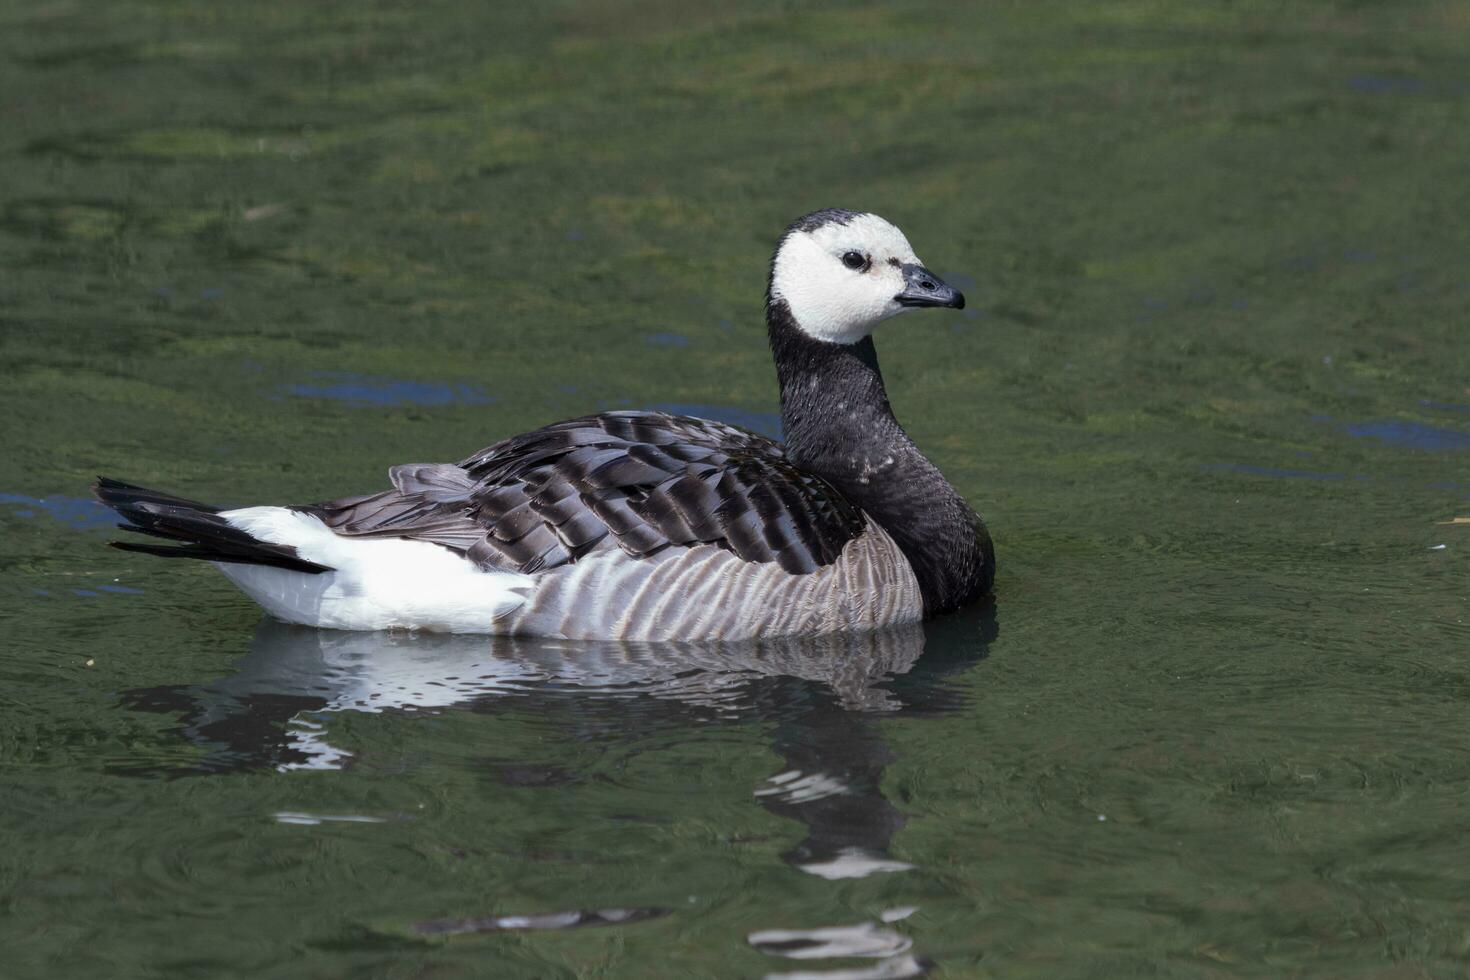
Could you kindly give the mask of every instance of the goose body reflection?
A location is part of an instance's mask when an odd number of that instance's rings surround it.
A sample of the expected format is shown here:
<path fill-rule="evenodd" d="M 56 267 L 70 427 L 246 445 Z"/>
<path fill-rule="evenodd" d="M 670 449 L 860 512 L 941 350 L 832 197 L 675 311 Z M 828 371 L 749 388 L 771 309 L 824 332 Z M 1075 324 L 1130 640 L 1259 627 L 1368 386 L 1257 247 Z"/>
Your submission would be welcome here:
<path fill-rule="evenodd" d="M 777 741 L 800 759 L 802 772 L 813 771 L 812 752 L 840 753 L 856 748 L 873 714 L 943 710 L 956 705 L 958 695 L 942 678 L 980 658 L 996 628 L 992 607 L 985 606 L 943 620 L 860 633 L 837 633 L 744 642 L 641 643 L 402 632 L 320 631 L 264 618 L 231 673 L 206 684 L 138 689 L 123 695 L 134 708 L 179 714 L 185 737 L 212 752 L 195 771 L 340 766 L 350 757 L 324 742 L 322 716 L 341 712 L 430 711 L 460 706 L 478 712 L 496 711 L 499 704 L 552 711 L 573 702 L 580 718 L 613 717 L 624 734 L 649 726 L 699 724 L 757 716 L 778 723 Z M 798 788 L 776 779 L 763 795 L 774 807 L 793 802 Z M 804 737 L 800 727 L 815 720 L 840 734 L 826 740 Z"/>
<path fill-rule="evenodd" d="M 805 710 L 807 700 L 824 696 L 841 709 L 868 712 L 897 711 L 904 705 L 886 683 L 911 671 L 925 650 L 925 627 L 918 623 L 877 631 L 776 638 L 769 641 L 660 643 L 558 640 L 395 631 L 361 632 L 315 630 L 263 618 L 234 673 L 206 685 L 183 689 L 161 688 L 131 693 L 134 703 L 186 711 L 190 737 L 244 750 L 243 766 L 255 765 L 262 749 L 283 752 L 282 766 L 341 763 L 337 751 L 321 756 L 318 742 L 293 734 L 276 747 L 239 745 L 232 727 L 259 733 L 243 719 L 263 712 L 299 724 L 299 716 L 327 712 L 415 711 L 465 705 L 489 711 L 496 700 L 510 695 L 550 702 L 576 695 L 590 706 L 615 700 L 634 716 L 656 714 L 659 703 L 675 714 L 695 708 L 715 716 Z M 768 704 L 781 681 L 806 683 L 777 696 L 784 703 L 799 695 L 799 704 Z M 233 752 L 226 750 L 217 760 L 224 769 L 232 767 Z M 292 746 L 308 750 L 309 758 L 293 758 Z"/>
<path fill-rule="evenodd" d="M 924 650 L 924 630 L 917 624 L 863 633 L 832 634 L 738 643 L 577 642 L 523 637 L 487 637 L 399 632 L 362 633 L 314 630 L 263 619 L 239 679 L 287 690 L 313 686 L 327 699 L 322 711 L 439 708 L 501 694 L 576 690 L 600 698 L 645 696 L 738 711 L 741 693 L 757 678 L 788 677 L 819 683 L 829 689 L 843 707 L 858 710 L 895 710 L 899 705 L 879 682 L 910 670 Z"/>
<path fill-rule="evenodd" d="M 353 713 L 490 714 L 535 728 L 536 758 L 474 757 L 492 778 L 495 789 L 482 802 L 491 821 L 505 792 L 549 792 L 581 778 L 575 767 L 621 753 L 631 758 L 656 746 L 692 746 L 725 728 L 749 733 L 752 720 L 778 761 L 736 798 L 805 828 L 800 840 L 780 853 L 789 868 L 825 880 L 901 874 L 913 866 L 891 847 L 907 818 L 883 793 L 884 773 L 894 758 L 878 719 L 934 714 L 965 706 L 965 690 L 955 676 L 981 659 L 996 629 L 992 608 L 984 607 L 933 622 L 880 631 L 735 643 L 572 642 L 510 637 L 321 631 L 263 620 L 230 674 L 206 683 L 129 691 L 123 697 L 134 709 L 173 714 L 195 753 L 187 766 L 151 765 L 144 760 L 117 772 L 174 775 L 245 770 L 334 770 L 371 760 L 371 749 L 349 750 L 333 742 L 334 718 Z M 915 976 L 926 968 L 890 925 L 833 923 L 781 941 L 770 939 L 790 923 L 770 923 L 778 930 L 752 933 L 750 946 L 773 956 L 882 956 L 891 976 Z M 297 807 L 273 814 L 279 823 L 334 827 L 396 819 L 402 815 L 352 812 L 347 806 L 308 813 Z M 478 909 L 449 908 L 420 930 L 501 930 L 509 920 Z M 581 910 L 570 896 L 565 908 L 535 920 L 596 924 L 612 913 Z M 886 938 L 879 952 L 842 954 L 848 932 L 869 943 L 874 935 Z M 613 804 L 621 820 L 637 819 L 637 795 Z M 546 749 L 546 740 L 562 742 L 562 749 Z M 677 916 L 679 901 L 663 903 Z M 581 761 L 550 763 L 548 757 Z"/>

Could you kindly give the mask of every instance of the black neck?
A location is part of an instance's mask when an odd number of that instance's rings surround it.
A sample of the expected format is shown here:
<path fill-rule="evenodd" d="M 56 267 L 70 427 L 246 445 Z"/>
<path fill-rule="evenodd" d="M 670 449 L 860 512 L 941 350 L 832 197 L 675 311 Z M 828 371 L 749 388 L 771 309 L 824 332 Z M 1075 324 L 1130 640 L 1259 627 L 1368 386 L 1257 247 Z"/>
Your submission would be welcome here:
<path fill-rule="evenodd" d="M 780 387 L 781 414 L 788 454 L 795 464 L 826 480 L 883 527 L 904 552 L 919 582 L 927 614 L 946 612 L 974 600 L 989 590 L 994 569 L 990 538 L 976 514 L 906 434 L 891 411 L 871 337 L 848 346 L 816 340 L 798 328 L 785 301 L 773 300 L 766 306 L 769 335 Z"/>

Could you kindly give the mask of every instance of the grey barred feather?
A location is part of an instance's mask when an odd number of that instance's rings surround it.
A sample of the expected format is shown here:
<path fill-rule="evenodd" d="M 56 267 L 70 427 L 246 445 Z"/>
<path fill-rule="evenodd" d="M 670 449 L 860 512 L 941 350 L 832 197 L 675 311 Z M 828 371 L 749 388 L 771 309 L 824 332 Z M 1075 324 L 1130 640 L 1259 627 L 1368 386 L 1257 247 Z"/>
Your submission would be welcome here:
<path fill-rule="evenodd" d="M 302 508 L 344 536 L 401 537 L 429 541 L 462 553 L 483 568 L 534 574 L 563 567 L 614 546 L 629 558 L 648 558 L 666 551 L 712 546 L 744 562 L 775 565 L 790 575 L 807 575 L 832 564 L 867 524 L 863 514 L 825 481 L 792 466 L 781 446 L 759 435 L 721 423 L 654 412 L 614 412 L 562 422 L 493 445 L 456 466 L 417 464 L 392 469 L 393 490 Z"/>
<path fill-rule="evenodd" d="M 700 639 L 733 640 L 870 629 L 921 620 L 924 607 L 919 585 L 900 549 L 882 528 L 870 521 L 863 533 L 849 542 L 835 561 L 804 574 L 791 573 L 774 562 L 752 563 L 713 545 L 666 549 L 643 560 L 630 560 L 616 549 L 541 573 L 528 600 L 495 625 L 499 632 L 564 638 L 657 641 Z"/>

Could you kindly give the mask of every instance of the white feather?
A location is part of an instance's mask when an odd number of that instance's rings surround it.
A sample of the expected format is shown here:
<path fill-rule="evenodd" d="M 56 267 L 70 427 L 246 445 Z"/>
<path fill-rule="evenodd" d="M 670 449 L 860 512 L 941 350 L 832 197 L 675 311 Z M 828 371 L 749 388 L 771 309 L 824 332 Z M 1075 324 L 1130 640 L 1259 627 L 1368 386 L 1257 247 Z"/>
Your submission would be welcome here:
<path fill-rule="evenodd" d="M 910 310 L 895 299 L 906 288 L 901 268 L 890 263 L 921 264 L 902 231 L 876 214 L 857 214 L 845 224 L 831 222 L 809 232 L 795 231 L 782 242 L 774 261 L 771 297 L 786 301 L 798 327 L 813 338 L 849 345 L 869 335 L 880 321 Z M 853 270 L 843 265 L 842 256 L 849 251 L 859 252 L 871 262 L 867 269 Z"/>
<path fill-rule="evenodd" d="M 265 542 L 291 546 L 302 558 L 334 569 L 315 574 L 257 565 L 215 563 L 224 574 L 275 617 L 291 622 L 318 627 L 355 630 L 406 628 L 462 633 L 492 633 L 497 621 L 524 603 L 533 579 L 515 572 L 486 572 L 456 553 L 432 543 L 394 538 L 354 538 L 336 534 L 314 516 L 280 507 L 252 507 L 221 513 L 230 524 Z"/>

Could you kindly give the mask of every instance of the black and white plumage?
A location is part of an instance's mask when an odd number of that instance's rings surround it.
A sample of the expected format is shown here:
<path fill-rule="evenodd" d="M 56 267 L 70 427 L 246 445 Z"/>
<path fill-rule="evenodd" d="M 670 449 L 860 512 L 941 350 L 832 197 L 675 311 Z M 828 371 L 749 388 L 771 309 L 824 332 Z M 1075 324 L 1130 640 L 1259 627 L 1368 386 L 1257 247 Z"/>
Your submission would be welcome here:
<path fill-rule="evenodd" d="M 876 215 L 828 209 L 803 217 L 788 228 L 773 258 L 767 300 L 768 329 L 780 385 L 785 445 L 722 423 L 652 412 L 613 412 L 566 421 L 504 440 L 458 463 L 394 466 L 388 491 L 313 505 L 222 510 L 104 478 L 95 493 L 130 522 L 120 526 L 175 543 L 122 543 L 128 550 L 210 560 L 271 613 L 287 621 L 343 629 L 413 628 L 574 638 L 729 639 L 877 628 L 955 609 L 989 591 L 994 567 L 990 541 L 978 517 L 911 441 L 891 413 L 870 334 L 876 323 L 917 306 L 963 306 L 963 297 L 924 268 L 899 230 Z"/>
<path fill-rule="evenodd" d="M 727 424 L 657 412 L 626 411 L 595 415 L 558 423 L 498 443 L 457 464 L 396 467 L 391 473 L 395 489 L 367 497 L 337 501 L 308 509 L 339 534 L 362 536 L 411 536 L 458 550 L 479 567 L 531 574 L 561 567 L 613 546 L 637 560 L 669 548 L 713 544 L 746 562 L 774 563 L 791 574 L 805 574 L 832 563 L 866 525 L 863 514 L 825 481 L 794 466 L 777 443 Z"/>

